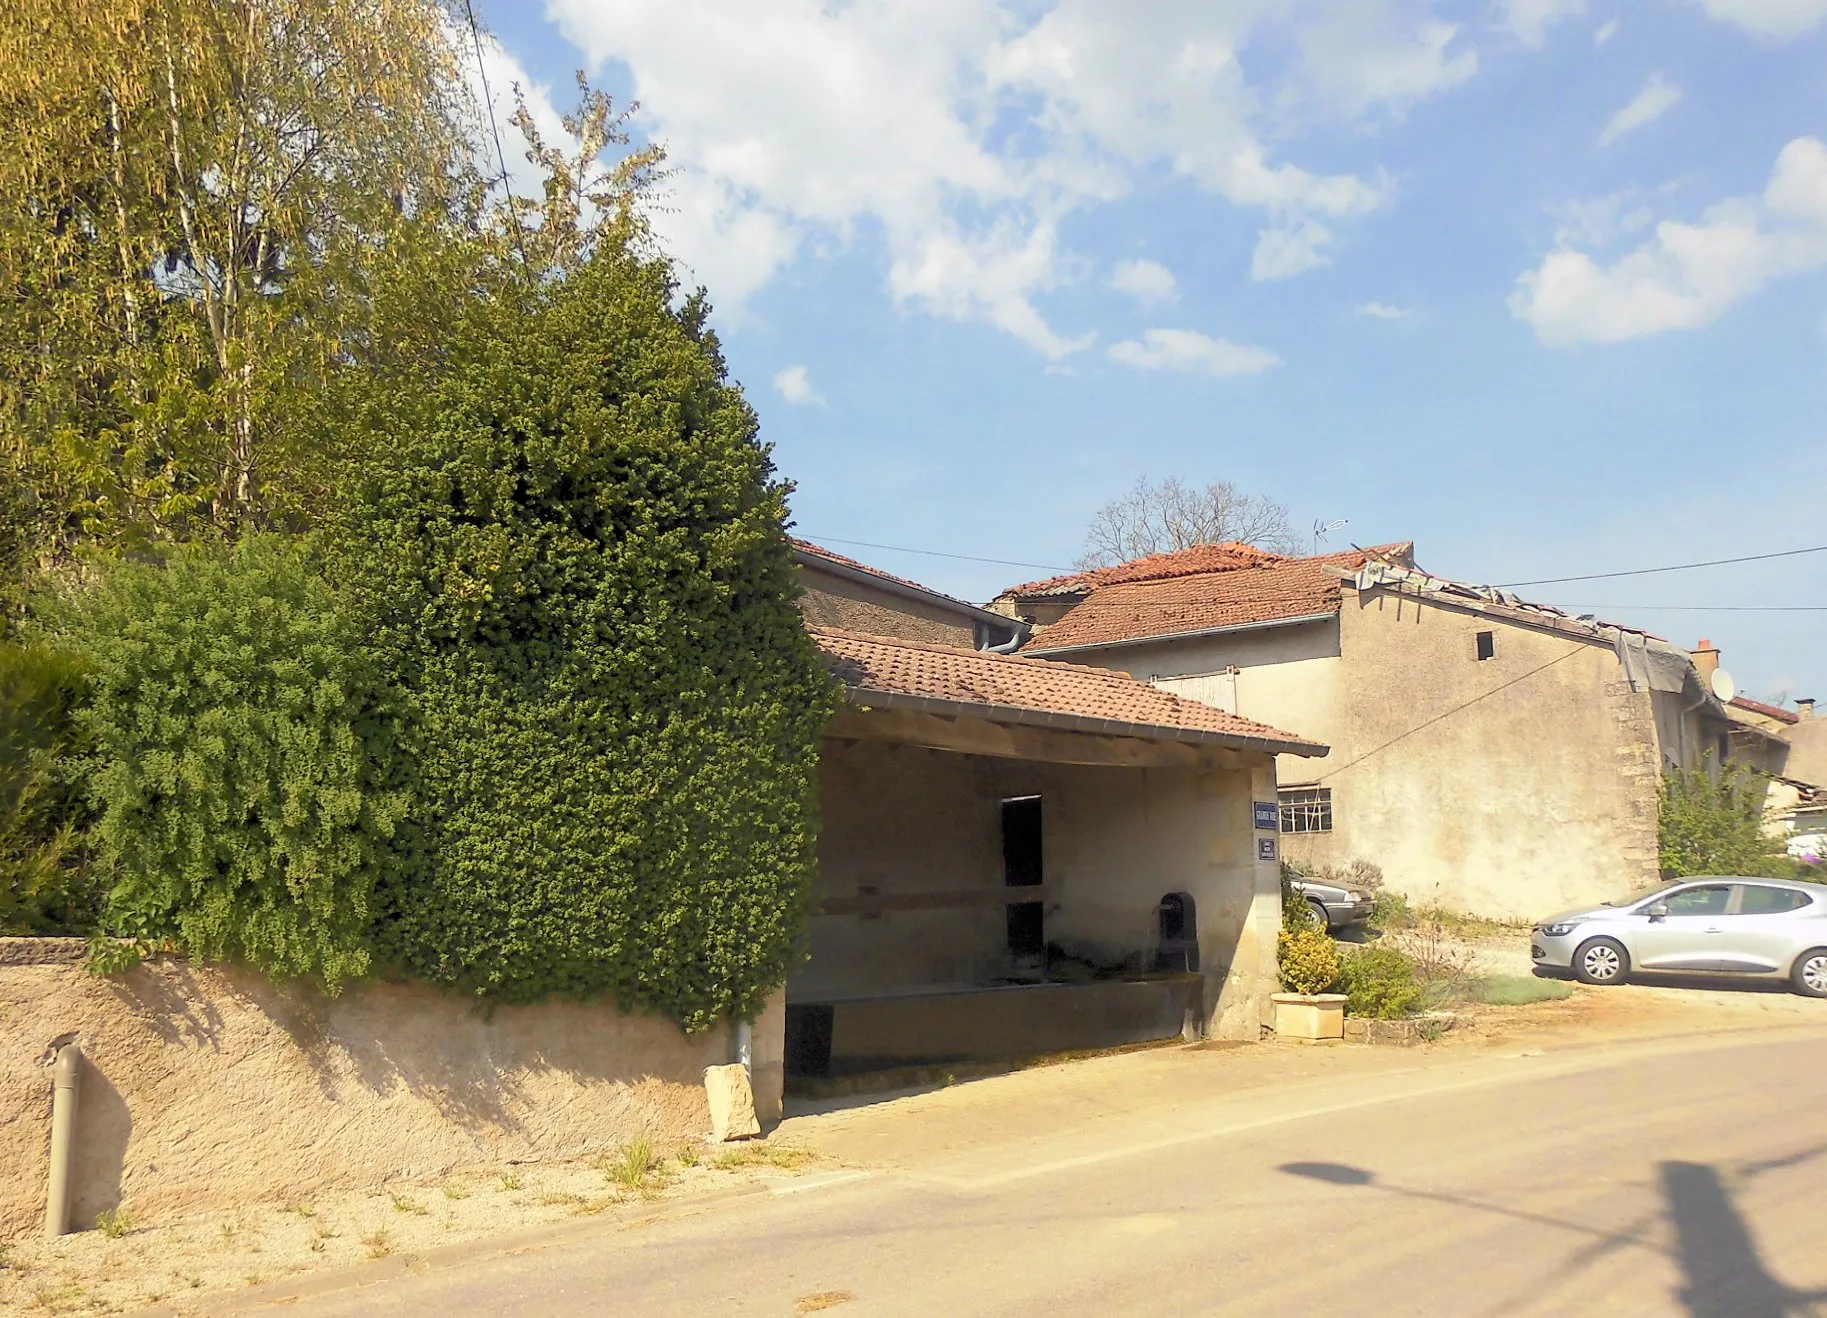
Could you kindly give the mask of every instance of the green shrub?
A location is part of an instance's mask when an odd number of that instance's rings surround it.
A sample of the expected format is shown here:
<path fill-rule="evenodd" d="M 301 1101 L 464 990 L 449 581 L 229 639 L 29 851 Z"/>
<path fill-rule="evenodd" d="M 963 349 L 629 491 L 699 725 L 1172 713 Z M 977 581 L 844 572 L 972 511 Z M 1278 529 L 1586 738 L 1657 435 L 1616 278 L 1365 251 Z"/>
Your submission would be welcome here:
<path fill-rule="evenodd" d="M 661 1011 L 691 1030 L 757 1011 L 799 954 L 816 862 L 816 747 L 837 690 L 800 620 L 785 524 L 787 486 L 776 477 L 752 410 L 729 382 L 700 297 L 677 306 L 669 267 L 606 244 L 563 278 L 467 306 L 436 361 L 342 400 L 331 443 L 351 456 L 332 532 L 336 576 L 359 596 L 382 658 L 413 712 L 415 846 L 381 889 L 380 948 L 413 976 L 503 1000 L 609 995 L 625 1008 Z"/>
<path fill-rule="evenodd" d="M 101 898 L 79 841 L 86 814 L 71 762 L 81 744 L 74 718 L 85 687 L 83 668 L 75 657 L 44 645 L 0 643 L 0 934 L 87 934 L 98 920 Z"/>
<path fill-rule="evenodd" d="M 1313 928 L 1290 931 L 1284 929 L 1278 937 L 1278 957 L 1280 981 L 1287 992 L 1311 994 L 1327 992 L 1338 982 L 1341 969 L 1337 946 L 1329 935 Z"/>
<path fill-rule="evenodd" d="M 70 587 L 45 610 L 54 633 L 87 667 L 92 697 L 77 719 L 89 741 L 86 782 L 98 817 L 90 833 L 98 867 L 110 882 L 105 928 L 149 946 L 168 942 L 201 959 L 243 962 L 278 978 L 309 976 L 331 989 L 368 971 L 373 888 L 389 859 L 403 801 L 397 789 L 399 761 L 382 675 L 300 546 L 273 536 L 255 536 L 230 549 L 197 546 L 171 551 L 161 563 L 119 562 Z"/>
<path fill-rule="evenodd" d="M 1380 1019 L 1399 1019 L 1413 1014 L 1422 1004 L 1422 988 L 1417 984 L 1416 965 L 1412 959 L 1397 948 L 1381 945 L 1371 945 L 1360 948 L 1343 958 L 1339 976 L 1340 990 L 1348 995 L 1347 1011 L 1350 1015 Z"/>
<path fill-rule="evenodd" d="M 1400 930 L 1410 928 L 1417 922 L 1406 895 L 1388 891 L 1379 891 L 1375 895 L 1368 923 L 1371 928 L 1379 930 Z"/>
<path fill-rule="evenodd" d="M 1665 775 L 1661 793 L 1659 824 L 1660 864 L 1664 873 L 1677 878 L 1693 875 L 1762 875 L 1791 878 L 1795 866 L 1776 840 L 1763 833 L 1764 809 L 1768 785 L 1765 778 L 1738 765 L 1727 764 L 1714 773 L 1705 766 L 1694 771 L 1672 770 Z"/>
<path fill-rule="evenodd" d="M 1292 880 L 1302 875 L 1289 862 L 1283 861 L 1280 868 L 1280 885 L 1283 932 L 1294 932 L 1318 928 L 1318 918 L 1308 901 L 1293 888 Z"/>

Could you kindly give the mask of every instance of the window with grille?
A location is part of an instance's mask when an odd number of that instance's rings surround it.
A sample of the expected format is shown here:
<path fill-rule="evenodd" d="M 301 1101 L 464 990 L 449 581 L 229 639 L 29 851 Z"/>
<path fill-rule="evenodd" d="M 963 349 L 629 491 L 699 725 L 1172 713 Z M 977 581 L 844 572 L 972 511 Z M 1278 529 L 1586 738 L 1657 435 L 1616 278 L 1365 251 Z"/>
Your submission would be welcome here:
<path fill-rule="evenodd" d="M 1283 789 L 1279 792 L 1280 832 L 1284 834 L 1327 832 L 1333 829 L 1332 791 L 1328 787 Z"/>

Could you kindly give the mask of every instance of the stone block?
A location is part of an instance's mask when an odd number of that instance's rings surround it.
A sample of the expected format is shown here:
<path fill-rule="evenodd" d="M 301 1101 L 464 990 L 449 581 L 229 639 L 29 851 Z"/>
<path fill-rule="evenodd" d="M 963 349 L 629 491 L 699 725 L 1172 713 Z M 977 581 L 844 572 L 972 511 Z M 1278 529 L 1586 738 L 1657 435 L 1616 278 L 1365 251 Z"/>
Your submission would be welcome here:
<path fill-rule="evenodd" d="M 707 1067 L 704 1072 L 707 1097 L 712 1126 L 711 1140 L 718 1143 L 760 1134 L 760 1127 L 756 1114 L 753 1094 L 746 1069 L 739 1063 Z"/>

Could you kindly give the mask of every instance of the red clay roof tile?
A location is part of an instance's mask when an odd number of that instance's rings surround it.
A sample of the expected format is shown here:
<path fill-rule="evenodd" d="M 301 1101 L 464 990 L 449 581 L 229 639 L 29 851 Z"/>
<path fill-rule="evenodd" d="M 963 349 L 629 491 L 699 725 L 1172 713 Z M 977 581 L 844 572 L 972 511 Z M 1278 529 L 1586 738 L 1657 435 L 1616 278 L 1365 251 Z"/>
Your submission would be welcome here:
<path fill-rule="evenodd" d="M 1283 560 L 1283 556 L 1240 542 L 1227 542 L 1222 544 L 1197 545 L 1181 550 L 1156 554 L 1114 565 L 1063 575 L 1008 588 L 998 598 L 1030 598 L 1083 593 L 1102 586 L 1124 582 L 1160 579 L 1256 566 Z"/>
<path fill-rule="evenodd" d="M 1035 654 L 1191 633 L 1333 612 L 1339 607 L 1341 582 L 1331 569 L 1356 570 L 1371 555 L 1408 551 L 1412 546 L 1402 544 L 1302 558 L 1274 558 L 1255 566 L 1107 585 L 1095 589 L 1059 621 L 1041 631 L 1025 650 Z"/>
<path fill-rule="evenodd" d="M 1109 721 L 1160 730 L 1164 735 L 1189 731 L 1244 743 L 1274 743 L 1273 748 L 1304 755 L 1324 755 L 1325 746 L 1164 690 L 1115 671 L 1044 660 L 999 655 L 908 641 L 873 637 L 827 628 L 809 627 L 814 640 L 833 662 L 833 670 L 854 692 L 912 696 L 944 702 Z"/>

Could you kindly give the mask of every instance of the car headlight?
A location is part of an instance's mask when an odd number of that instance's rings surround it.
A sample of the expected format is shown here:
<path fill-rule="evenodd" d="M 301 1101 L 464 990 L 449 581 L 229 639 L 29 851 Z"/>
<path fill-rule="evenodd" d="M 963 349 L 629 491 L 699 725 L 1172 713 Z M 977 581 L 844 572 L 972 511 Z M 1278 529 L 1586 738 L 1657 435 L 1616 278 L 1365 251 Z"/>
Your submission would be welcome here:
<path fill-rule="evenodd" d="M 1572 933 L 1577 926 L 1572 923 L 1553 923 L 1536 926 L 1539 931 L 1546 936 L 1553 937 L 1561 937 Z"/>
<path fill-rule="evenodd" d="M 1350 891 L 1348 894 L 1349 900 L 1355 903 L 1362 903 L 1365 899 L 1365 894 L 1358 891 Z"/>

